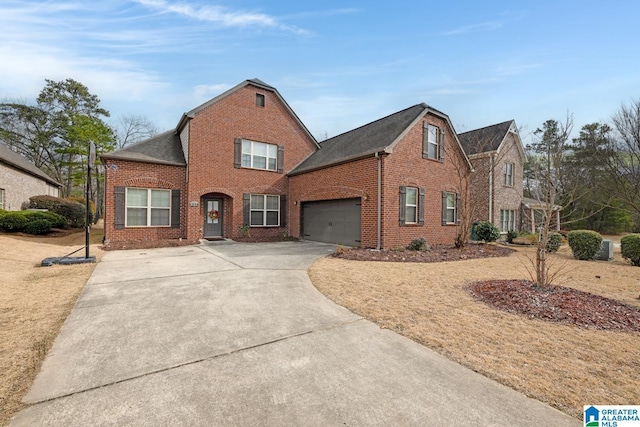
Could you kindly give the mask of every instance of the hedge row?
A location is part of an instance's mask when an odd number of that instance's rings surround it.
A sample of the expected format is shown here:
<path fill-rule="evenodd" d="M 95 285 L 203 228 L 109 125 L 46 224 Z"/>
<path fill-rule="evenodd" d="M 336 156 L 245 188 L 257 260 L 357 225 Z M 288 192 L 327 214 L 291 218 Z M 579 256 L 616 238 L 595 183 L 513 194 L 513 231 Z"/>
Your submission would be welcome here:
<path fill-rule="evenodd" d="M 30 197 L 29 208 L 34 209 L 44 209 L 58 214 L 66 218 L 66 224 L 68 227 L 77 228 L 83 227 L 85 224 L 86 209 L 83 203 L 73 200 L 68 200 L 52 196 L 42 195 L 39 196 Z"/>
<path fill-rule="evenodd" d="M 61 228 L 66 226 L 67 222 L 66 218 L 54 212 L 48 211 L 8 211 L 0 210 L 0 230 L 11 232 L 23 232 L 36 235 L 47 234 L 53 228 Z"/>

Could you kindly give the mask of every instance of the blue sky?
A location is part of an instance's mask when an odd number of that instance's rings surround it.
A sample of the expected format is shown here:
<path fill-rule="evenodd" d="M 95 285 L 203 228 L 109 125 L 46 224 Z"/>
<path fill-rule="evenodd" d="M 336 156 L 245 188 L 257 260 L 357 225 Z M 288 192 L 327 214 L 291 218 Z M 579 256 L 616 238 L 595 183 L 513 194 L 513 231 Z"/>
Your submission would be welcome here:
<path fill-rule="evenodd" d="M 0 98 L 33 101 L 48 79 L 59 81 L 70 77 L 86 84 L 115 118 L 127 114 L 145 115 L 163 130 L 175 127 L 182 114 L 244 80 L 256 77 L 276 87 L 316 138 L 330 137 L 423 101 L 449 115 L 458 133 L 515 118 L 525 138 L 548 118 L 562 119 L 573 112 L 576 128 L 595 121 L 605 121 L 624 103 L 640 98 L 640 1 L 407 1 L 349 0 L 314 2 L 235 0 L 147 0 L 55 1 L 3 0 L 0 4 Z"/>

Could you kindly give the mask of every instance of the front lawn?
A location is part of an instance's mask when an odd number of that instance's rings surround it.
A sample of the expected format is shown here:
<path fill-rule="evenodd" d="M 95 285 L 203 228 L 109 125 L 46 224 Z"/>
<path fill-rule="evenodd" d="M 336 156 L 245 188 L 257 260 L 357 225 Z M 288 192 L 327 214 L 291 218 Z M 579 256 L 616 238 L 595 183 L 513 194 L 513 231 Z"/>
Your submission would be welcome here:
<path fill-rule="evenodd" d="M 637 403 L 639 398 L 640 380 L 637 375 L 640 370 L 640 333 L 593 329 L 529 318 L 490 307 L 473 296 L 469 290 L 469 284 L 482 280 L 503 279 L 530 279 L 527 269 L 534 254 L 533 248 L 519 248 L 517 252 L 503 258 L 488 258 L 424 264 L 418 263 L 352 261 L 330 257 L 318 260 L 309 270 L 310 277 L 317 288 L 335 302 L 374 322 L 435 350 L 453 360 L 532 397 L 547 403 L 577 418 L 581 418 L 583 405 L 592 404 L 627 405 Z M 622 261 L 618 250 L 614 262 L 573 260 L 569 249 L 565 246 L 550 259 L 557 266 L 562 266 L 562 273 L 556 284 L 607 297 L 640 309 L 640 269 Z"/>

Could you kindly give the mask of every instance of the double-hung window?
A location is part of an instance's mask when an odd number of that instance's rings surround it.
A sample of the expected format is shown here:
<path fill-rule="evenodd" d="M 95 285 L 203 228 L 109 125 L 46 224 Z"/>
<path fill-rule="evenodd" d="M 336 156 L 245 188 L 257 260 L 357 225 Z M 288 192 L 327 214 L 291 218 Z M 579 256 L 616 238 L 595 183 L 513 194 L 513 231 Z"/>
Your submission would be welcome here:
<path fill-rule="evenodd" d="M 141 227 L 148 226 L 157 227 L 170 226 L 171 214 L 171 190 L 135 188 L 126 188 L 126 227 Z"/>
<path fill-rule="evenodd" d="M 516 215 L 515 210 L 506 210 L 500 209 L 501 227 L 501 232 L 507 232 L 515 229 L 515 219 Z"/>
<path fill-rule="evenodd" d="M 280 225 L 280 196 L 276 195 L 260 195 L 252 194 L 250 197 L 250 226 L 265 226 L 267 227 L 272 226 L 276 227 Z"/>
<path fill-rule="evenodd" d="M 277 170 L 278 145 L 246 140 L 242 140 L 242 167 L 275 171 Z"/>
<path fill-rule="evenodd" d="M 456 224 L 458 219 L 458 194 L 451 192 L 442 192 L 442 225 Z"/>
<path fill-rule="evenodd" d="M 514 164 L 512 163 L 505 163 L 503 173 L 503 181 L 504 185 L 509 186 L 513 186 L 513 176 Z"/>
<path fill-rule="evenodd" d="M 405 207 L 405 223 L 414 224 L 418 223 L 418 188 L 408 187 L 406 188 Z"/>
<path fill-rule="evenodd" d="M 428 125 L 427 132 L 427 145 L 428 143 L 427 150 L 428 158 L 433 159 L 438 159 L 439 148 L 438 145 L 438 138 L 439 130 L 436 126 Z"/>

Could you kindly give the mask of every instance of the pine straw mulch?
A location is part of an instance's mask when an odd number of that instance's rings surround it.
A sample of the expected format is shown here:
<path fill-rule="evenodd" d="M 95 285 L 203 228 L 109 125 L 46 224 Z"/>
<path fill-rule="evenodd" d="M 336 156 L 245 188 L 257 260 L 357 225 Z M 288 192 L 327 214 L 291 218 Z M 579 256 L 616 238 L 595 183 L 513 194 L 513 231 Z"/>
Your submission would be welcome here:
<path fill-rule="evenodd" d="M 490 306 L 510 313 L 538 319 L 592 329 L 634 332 L 640 332 L 640 309 L 632 307 L 612 299 L 570 288 L 559 286 L 554 286 L 547 288 L 539 288 L 533 282 L 525 280 L 490 280 L 475 282 L 469 285 L 469 290 L 473 296 Z"/>
<path fill-rule="evenodd" d="M 452 245 L 438 245 L 433 247 L 427 251 L 412 251 L 404 249 L 390 250 L 377 250 L 356 248 L 343 250 L 339 250 L 334 256 L 342 259 L 362 261 L 405 262 L 431 263 L 495 257 L 505 257 L 516 251 L 507 247 L 495 244 L 480 244 L 470 243 L 463 249 L 459 249 Z"/>

